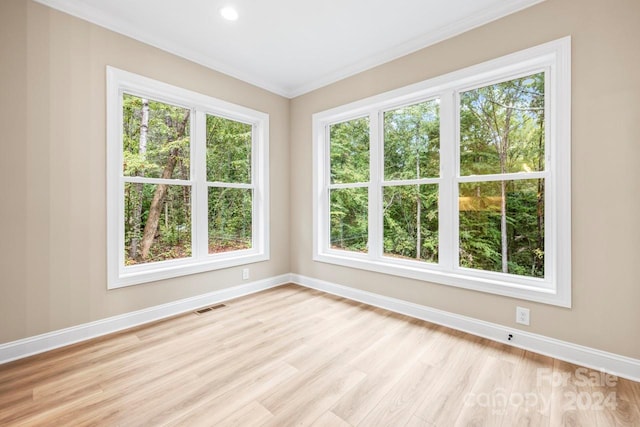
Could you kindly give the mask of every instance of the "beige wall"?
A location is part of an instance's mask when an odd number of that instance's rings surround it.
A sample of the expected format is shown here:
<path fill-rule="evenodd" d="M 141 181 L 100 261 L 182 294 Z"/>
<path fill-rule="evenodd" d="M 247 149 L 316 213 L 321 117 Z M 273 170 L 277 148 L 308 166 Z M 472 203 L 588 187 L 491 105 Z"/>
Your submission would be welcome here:
<path fill-rule="evenodd" d="M 251 265 L 252 281 L 290 271 L 513 327 L 516 304 L 531 307 L 532 325 L 524 330 L 640 359 L 640 280 L 636 268 L 640 260 L 640 210 L 639 123 L 640 11 L 638 0 L 552 0 L 291 101 L 27 0 L 1 0 L 0 5 L 0 186 L 0 343 L 136 310 L 242 283 L 239 267 L 110 291 L 106 291 L 105 68 L 107 64 L 269 113 L 271 118 L 271 261 Z M 573 309 L 565 309 L 434 284 L 312 262 L 311 139 L 311 114 L 319 111 L 419 81 L 567 35 L 573 36 Z"/>
<path fill-rule="evenodd" d="M 291 266 L 293 272 L 457 313 L 640 359 L 640 274 L 637 270 L 640 262 L 640 165 L 640 48 L 640 3 L 636 0 L 547 0 L 539 5 L 293 100 L 291 106 Z M 311 114 L 323 110 L 442 74 L 568 35 L 572 35 L 572 124 L 573 128 L 572 157 L 573 309 L 566 309 L 445 286 L 315 262 L 312 261 L 312 187 Z M 514 324 L 516 304 L 531 308 L 532 323 L 529 328 Z"/>
<path fill-rule="evenodd" d="M 251 265 L 251 281 L 289 273 L 289 100 L 135 41 L 27 0 L 1 0 L 0 5 L 0 136 L 2 147 L 0 158 L 1 184 L 0 253 L 0 343 L 6 342 L 196 295 L 242 283 L 240 267 L 108 291 L 106 287 L 105 66 L 110 65 L 268 113 L 270 118 L 271 261 Z"/>

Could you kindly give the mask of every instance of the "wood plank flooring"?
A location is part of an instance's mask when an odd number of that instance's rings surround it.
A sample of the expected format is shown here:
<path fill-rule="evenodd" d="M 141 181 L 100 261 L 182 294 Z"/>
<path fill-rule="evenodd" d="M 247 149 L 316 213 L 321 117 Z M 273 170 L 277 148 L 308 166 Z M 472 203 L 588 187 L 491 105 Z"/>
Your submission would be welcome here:
<path fill-rule="evenodd" d="M 309 289 L 287 285 L 224 303 L 225 307 L 199 315 L 190 313 L 0 366 L 0 425 L 5 426 L 279 426 L 347 427 L 352 426 L 640 426 L 640 383 L 604 377 L 598 372 Z"/>

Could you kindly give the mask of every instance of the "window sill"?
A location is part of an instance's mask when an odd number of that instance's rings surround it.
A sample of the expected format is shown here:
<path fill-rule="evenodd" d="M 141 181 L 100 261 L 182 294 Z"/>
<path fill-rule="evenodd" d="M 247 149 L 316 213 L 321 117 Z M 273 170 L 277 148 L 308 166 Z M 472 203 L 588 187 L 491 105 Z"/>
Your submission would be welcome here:
<path fill-rule="evenodd" d="M 126 267 L 119 274 L 109 278 L 108 283 L 108 289 L 114 289 L 194 274 L 269 260 L 269 255 L 265 253 L 257 253 L 254 251 L 247 251 L 242 254 L 234 253 L 233 258 L 227 254 L 213 255 L 209 256 L 204 259 L 196 259 L 190 258 L 172 261 L 159 262 L 146 265 Z"/>
<path fill-rule="evenodd" d="M 558 286 L 539 279 L 517 277 L 516 283 L 516 276 L 498 273 L 494 274 L 486 274 L 487 277 L 481 277 L 483 273 L 463 268 L 459 268 L 454 271 L 447 271 L 436 265 L 427 265 L 409 260 L 402 260 L 398 262 L 391 259 L 383 258 L 374 260 L 360 254 L 343 251 L 332 250 L 324 253 L 314 254 L 314 261 L 337 265 L 412 279 L 461 288 L 519 299 L 570 308 L 571 304 L 570 295 L 565 295 L 557 291 Z"/>

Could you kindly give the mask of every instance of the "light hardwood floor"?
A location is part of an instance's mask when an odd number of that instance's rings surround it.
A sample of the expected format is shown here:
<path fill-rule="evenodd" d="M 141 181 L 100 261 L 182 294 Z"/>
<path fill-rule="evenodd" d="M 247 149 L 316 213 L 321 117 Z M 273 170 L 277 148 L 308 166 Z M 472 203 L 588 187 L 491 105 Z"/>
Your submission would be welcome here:
<path fill-rule="evenodd" d="M 599 372 L 580 370 L 577 366 L 305 288 L 287 285 L 225 303 L 225 307 L 199 315 L 191 313 L 0 366 L 0 425 L 211 426 L 415 426 L 640 426 L 640 384 L 621 379 L 605 382 Z"/>

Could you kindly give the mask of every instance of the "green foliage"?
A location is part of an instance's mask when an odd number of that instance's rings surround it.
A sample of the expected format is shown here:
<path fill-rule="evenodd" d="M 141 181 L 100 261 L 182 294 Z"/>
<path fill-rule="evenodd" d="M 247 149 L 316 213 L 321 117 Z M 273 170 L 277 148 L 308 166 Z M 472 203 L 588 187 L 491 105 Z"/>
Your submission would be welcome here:
<path fill-rule="evenodd" d="M 162 210 L 162 215 L 158 230 L 151 246 L 149 257 L 141 262 L 153 262 L 191 256 L 191 197 L 190 186 L 169 185 Z M 140 237 L 142 230 L 133 229 L 134 215 L 136 203 L 141 203 L 141 229 L 145 225 L 157 185 L 151 184 L 139 184 L 125 183 L 125 265 L 133 265 L 142 261 L 128 257 L 132 239 L 136 234 Z M 137 191 L 141 186 L 142 192 Z"/>
<path fill-rule="evenodd" d="M 537 171 L 544 169 L 544 73 L 534 75 L 475 89 L 462 93 L 460 99 L 460 163 L 461 175 L 474 175 Z M 504 157 L 504 166 L 501 165 L 501 153 Z"/>
<path fill-rule="evenodd" d="M 252 190 L 231 188 L 209 188 L 209 253 L 214 253 L 251 248 L 252 242 Z"/>
<path fill-rule="evenodd" d="M 333 248 L 343 249 L 352 251 L 363 252 L 367 252 L 368 232 L 368 192 L 367 188 L 350 188 L 346 189 L 335 189 L 330 192 L 331 207 L 330 218 L 330 241 Z"/>
<path fill-rule="evenodd" d="M 242 183 L 251 183 L 251 169 L 252 125 L 210 115 L 207 115 L 206 125 L 207 129 L 206 137 L 207 155 L 207 180 L 215 182 Z"/>
<path fill-rule="evenodd" d="M 177 106 L 123 94 L 123 170 L 125 176 L 190 180 L 190 110 Z M 152 262 L 187 257 L 191 256 L 191 186 L 169 185 L 161 209 L 161 217 L 148 257 L 144 259 L 131 259 L 130 254 L 131 246 L 139 242 L 148 219 L 152 202 L 158 185 L 127 183 L 125 187 L 125 263 L 129 265 L 141 262 Z M 206 164 L 207 180 L 211 182 L 242 183 L 251 183 L 252 125 L 208 114 L 206 122 Z M 208 199 L 209 224 L 208 229 L 210 253 L 250 248 L 252 244 L 252 191 L 248 189 L 210 187 Z M 144 111 L 148 105 L 148 120 L 145 140 Z"/>
<path fill-rule="evenodd" d="M 544 72 L 468 91 L 461 94 L 460 109 L 460 169 L 462 175 L 476 175 L 544 171 Z M 501 218 L 503 214 L 501 204 L 503 194 L 500 182 L 485 182 L 460 185 L 460 264 L 466 267 L 491 271 L 502 271 L 503 251 L 507 255 L 508 273 L 536 277 L 544 277 L 544 180 L 508 180 L 504 184 L 506 230 L 502 229 Z M 506 248 L 502 248 L 503 232 L 506 237 Z"/>
<path fill-rule="evenodd" d="M 214 182 L 237 183 L 251 183 L 252 125 L 235 121 L 217 116 L 207 115 L 206 126 L 206 146 L 207 180 Z M 252 248 L 252 192 L 248 189 L 242 189 L 218 187 L 210 187 L 208 198 L 209 220 L 208 224 L 209 252 L 215 253 Z"/>
<path fill-rule="evenodd" d="M 506 203 L 508 251 L 508 273 L 536 277 L 544 277 L 544 229 L 538 229 L 538 219 L 544 223 L 544 210 L 538 189 L 543 180 L 520 180 L 507 182 Z M 460 266 L 491 271 L 502 271 L 500 208 L 495 203 L 500 201 L 500 182 L 463 184 L 459 187 L 462 198 L 472 194 L 474 198 L 483 197 L 490 200 L 483 209 L 474 209 L 467 206 L 460 213 Z"/>
<path fill-rule="evenodd" d="M 168 178 L 190 180 L 190 142 L 189 138 L 190 110 L 181 107 L 142 98 L 124 93 L 123 98 L 123 172 L 125 176 L 137 176 L 153 178 L 162 178 L 164 173 L 169 173 Z M 148 257 L 144 259 L 132 258 L 130 251 L 133 244 L 137 247 L 140 243 L 157 185 L 151 184 L 136 184 L 126 183 L 125 188 L 125 264 L 129 265 L 144 262 L 154 262 L 191 256 L 191 203 L 190 186 L 169 185 L 161 208 L 162 214 L 158 229 L 150 248 Z M 145 106 L 148 108 L 148 116 L 145 130 L 143 118 Z M 169 170 L 168 165 L 171 158 L 175 159 L 175 165 Z M 141 137 L 146 129 L 146 139 Z"/>
<path fill-rule="evenodd" d="M 427 178 L 432 177 L 438 177 L 440 173 L 439 154 L 440 139 L 439 118 L 439 102 L 435 100 L 425 102 L 405 107 L 384 113 L 384 153 L 385 179 L 390 180 Z"/>
<path fill-rule="evenodd" d="M 330 165 L 331 183 L 350 183 L 367 182 L 369 179 L 369 117 L 364 117 L 340 123 L 334 124 L 330 126 Z"/>
<path fill-rule="evenodd" d="M 141 176 L 155 178 L 160 178 L 170 155 L 177 156 L 177 165 L 174 169 L 171 178 L 180 179 L 189 179 L 190 175 L 190 142 L 189 138 L 190 118 L 190 111 L 184 108 L 148 99 L 149 112 L 147 138 L 145 149 L 141 152 L 140 138 L 142 126 L 143 104 L 142 98 L 124 93 L 123 98 L 123 171 L 125 176 Z"/>
<path fill-rule="evenodd" d="M 332 183 L 352 183 L 367 182 L 369 178 L 369 117 L 365 117 L 330 125 L 330 166 Z M 331 205 L 330 220 L 330 245 L 335 248 L 366 253 L 368 238 L 368 190 L 364 188 L 351 188 L 347 189 L 335 189 L 330 192 Z"/>
<path fill-rule="evenodd" d="M 383 193 L 384 205 L 383 222 L 384 220 L 383 239 L 384 251 L 386 255 L 423 260 L 428 262 L 437 263 L 438 259 L 438 191 L 436 185 L 418 185 L 414 186 L 401 186 L 385 187 Z"/>
<path fill-rule="evenodd" d="M 464 92 L 460 98 L 460 170 L 462 175 L 480 175 L 540 171 L 544 169 L 544 72 Z M 459 206 L 460 266 L 488 271 L 503 271 L 503 251 L 507 256 L 508 273 L 544 278 L 544 179 L 505 180 L 504 186 L 498 181 L 461 184 Z M 433 100 L 384 112 L 384 178 L 388 181 L 439 177 L 440 124 L 438 100 Z M 434 262 L 438 262 L 438 185 L 402 185 L 383 187 L 383 248 L 385 255 Z M 366 117 L 330 125 L 330 161 L 331 183 L 364 183 L 369 181 L 369 122 Z M 332 247 L 366 253 L 368 241 L 368 193 L 366 188 L 332 189 L 330 193 L 330 237 Z"/>

